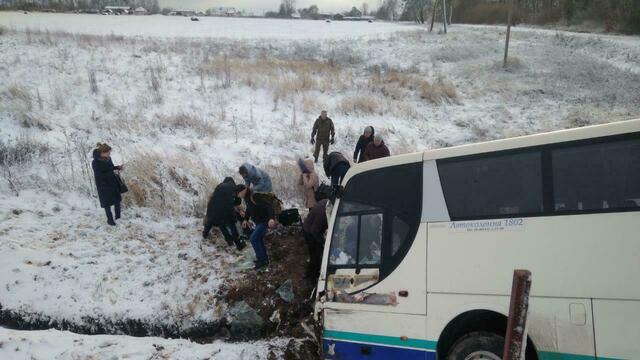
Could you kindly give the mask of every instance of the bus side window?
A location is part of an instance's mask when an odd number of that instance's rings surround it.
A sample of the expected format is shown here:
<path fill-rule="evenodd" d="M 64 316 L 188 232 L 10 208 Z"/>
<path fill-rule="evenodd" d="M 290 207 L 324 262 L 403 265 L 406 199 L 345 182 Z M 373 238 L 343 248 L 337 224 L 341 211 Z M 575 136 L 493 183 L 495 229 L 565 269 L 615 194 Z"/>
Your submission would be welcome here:
<path fill-rule="evenodd" d="M 361 216 L 360 229 L 360 237 L 358 253 L 358 264 L 369 265 L 376 265 L 380 263 L 381 253 L 381 247 L 383 232 L 383 214 L 373 214 L 371 215 L 365 215 Z"/>
<path fill-rule="evenodd" d="M 535 150 L 504 154 L 495 154 L 477 157 L 472 157 L 449 159 L 438 161 L 438 169 L 445 198 L 450 216 L 454 220 L 463 220 L 477 218 L 485 218 L 542 213 L 544 209 L 542 182 L 542 159 L 541 152 Z"/>
<path fill-rule="evenodd" d="M 355 264 L 356 256 L 356 247 L 358 236 L 358 216 L 343 216 L 338 219 L 333 233 L 331 246 L 329 256 L 329 261 L 331 265 L 351 265 Z"/>
<path fill-rule="evenodd" d="M 552 153 L 554 201 L 556 212 L 571 211 L 596 211 L 600 210 L 613 211 L 617 209 L 631 209 L 640 207 L 640 139 L 631 139 L 602 143 L 572 146 L 564 148 L 554 149 Z"/>

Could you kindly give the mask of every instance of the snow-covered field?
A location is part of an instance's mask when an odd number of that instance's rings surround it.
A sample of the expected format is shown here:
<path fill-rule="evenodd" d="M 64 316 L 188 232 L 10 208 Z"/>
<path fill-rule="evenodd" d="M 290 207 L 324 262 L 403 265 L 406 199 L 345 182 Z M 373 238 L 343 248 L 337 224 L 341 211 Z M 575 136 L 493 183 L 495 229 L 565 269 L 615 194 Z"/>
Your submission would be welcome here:
<path fill-rule="evenodd" d="M 175 326 L 178 330 L 224 317 L 227 305 L 218 299 L 223 280 L 241 276 L 251 260 L 251 249 L 239 254 L 225 247 L 220 239 L 200 245 L 201 219 L 207 197 L 215 184 L 248 160 L 272 173 L 276 192 L 290 205 L 300 205 L 295 158 L 310 155 L 309 138 L 313 119 L 325 108 L 336 124 L 337 142 L 334 148 L 349 155 L 363 127 L 373 125 L 384 136 L 392 154 L 640 117 L 640 38 L 558 32 L 517 28 L 512 35 L 510 67 L 501 68 L 504 28 L 454 25 L 446 36 L 407 25 L 273 20 L 208 18 L 194 24 L 186 18 L 0 13 L 0 138 L 0 305 L 27 318 L 86 323 L 138 320 L 150 326 Z M 95 197 L 88 160 L 91 147 L 100 140 L 111 144 L 126 168 L 123 174 L 131 189 L 125 200 L 124 219 L 109 229 Z M 21 334 L 0 330 L 0 353 L 25 336 L 24 349 L 61 340 L 64 359 L 73 357 L 72 343 L 89 344 L 77 351 L 92 352 L 105 341 L 151 352 L 148 340 L 103 340 L 53 332 Z M 165 348 L 179 348 L 183 343 L 159 340 Z"/>
<path fill-rule="evenodd" d="M 268 342 L 264 341 L 248 343 L 231 344 L 218 341 L 208 344 L 201 345 L 185 340 L 168 340 L 160 338 L 138 338 L 126 336 L 117 336 L 103 335 L 89 336 L 54 330 L 38 331 L 16 331 L 0 328 L 0 359 L 30 360 L 61 359 L 88 359 L 101 360 L 122 359 L 137 360 L 160 359 L 185 360 L 204 359 L 245 360 L 257 360 L 268 359 L 271 352 L 278 357 L 282 356 L 282 352 L 277 349 L 285 347 L 286 343 L 284 339 Z"/>
<path fill-rule="evenodd" d="M 200 17 L 198 22 L 191 21 L 189 17 L 156 15 L 131 17 L 127 16 L 116 16 L 34 13 L 27 15 L 20 13 L 0 13 L 0 25 L 22 30 L 26 28 L 98 35 L 117 35 L 172 38 L 179 37 L 196 37 L 238 39 L 272 39 L 276 38 L 287 39 L 340 39 L 382 35 L 404 30 L 416 30 L 416 26 L 380 22 L 376 23 L 338 22 L 327 23 L 323 21 L 303 20 Z"/>

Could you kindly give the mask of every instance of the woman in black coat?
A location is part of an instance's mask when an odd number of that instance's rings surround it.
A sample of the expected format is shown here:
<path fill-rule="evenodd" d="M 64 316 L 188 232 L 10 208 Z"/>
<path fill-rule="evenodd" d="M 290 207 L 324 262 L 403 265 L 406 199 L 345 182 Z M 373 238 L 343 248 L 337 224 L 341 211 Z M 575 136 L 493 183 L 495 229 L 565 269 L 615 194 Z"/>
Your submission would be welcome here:
<path fill-rule="evenodd" d="M 365 127 L 363 135 L 361 135 L 357 143 L 353 157 L 354 163 L 358 163 L 362 162 L 366 160 L 364 155 L 367 145 L 374 140 L 375 132 L 374 127 L 370 126 Z"/>
<path fill-rule="evenodd" d="M 98 195 L 100 202 L 100 206 L 105 209 L 108 225 L 116 226 L 113 215 L 111 211 L 111 206 L 115 207 L 115 219 L 119 219 L 121 215 L 121 208 L 120 204 L 122 200 L 121 193 L 120 182 L 115 174 L 114 170 L 121 170 L 122 166 L 114 166 L 110 157 L 112 148 L 108 145 L 99 143 L 93 153 L 92 169 L 93 168 Z"/>

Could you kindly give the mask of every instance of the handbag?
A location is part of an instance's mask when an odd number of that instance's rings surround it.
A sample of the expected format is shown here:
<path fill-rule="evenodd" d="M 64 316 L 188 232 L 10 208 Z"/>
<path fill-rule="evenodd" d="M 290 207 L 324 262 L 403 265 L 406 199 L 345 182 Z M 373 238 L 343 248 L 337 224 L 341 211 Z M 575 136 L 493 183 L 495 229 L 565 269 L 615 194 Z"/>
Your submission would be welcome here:
<path fill-rule="evenodd" d="M 119 174 L 115 174 L 115 176 L 117 180 L 119 186 L 119 190 L 121 194 L 123 194 L 129 191 L 128 187 L 127 186 Z"/>

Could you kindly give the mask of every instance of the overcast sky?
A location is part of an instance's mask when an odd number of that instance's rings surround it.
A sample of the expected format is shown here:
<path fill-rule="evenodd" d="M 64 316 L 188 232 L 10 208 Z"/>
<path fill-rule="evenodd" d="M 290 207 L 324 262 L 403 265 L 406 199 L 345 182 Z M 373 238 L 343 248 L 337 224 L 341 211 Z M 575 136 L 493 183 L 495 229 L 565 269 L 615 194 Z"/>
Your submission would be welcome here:
<path fill-rule="evenodd" d="M 264 11 L 277 10 L 281 0 L 159 0 L 161 7 L 171 7 L 173 8 L 202 10 L 213 7 L 222 6 L 228 6 L 251 11 L 257 14 L 262 14 Z M 307 7 L 312 4 L 316 4 L 319 8 L 321 12 L 336 12 L 349 10 L 353 6 L 361 8 L 363 2 L 368 2 L 370 10 L 378 6 L 379 0 L 296 0 L 296 7 L 299 8 Z"/>

